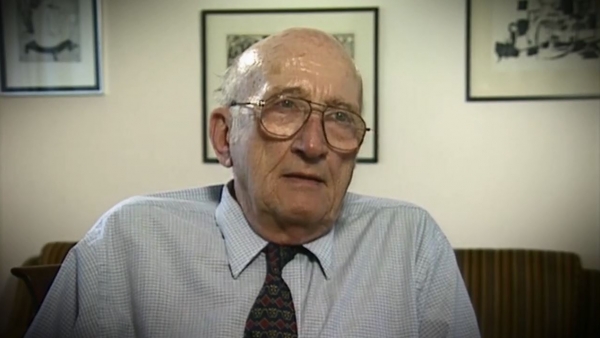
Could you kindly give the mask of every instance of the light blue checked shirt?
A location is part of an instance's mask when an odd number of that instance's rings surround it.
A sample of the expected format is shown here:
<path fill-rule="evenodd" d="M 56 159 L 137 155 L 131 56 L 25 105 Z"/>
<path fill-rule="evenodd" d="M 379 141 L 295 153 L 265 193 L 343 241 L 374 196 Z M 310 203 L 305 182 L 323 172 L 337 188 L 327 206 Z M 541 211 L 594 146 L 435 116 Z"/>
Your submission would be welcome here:
<path fill-rule="evenodd" d="M 244 217 L 241 209 L 226 187 L 221 185 L 131 198 L 119 204 L 106 213 L 69 253 L 27 335 L 33 337 L 242 337 L 247 316 L 264 281 L 266 270 L 265 255 L 260 251 L 268 244 L 253 232 Z M 436 223 L 426 211 L 411 204 L 347 193 L 340 219 L 327 235 L 304 246 L 317 258 L 299 254 L 283 269 L 283 277 L 291 289 L 297 314 L 299 337 L 456 337 L 464 338 L 479 337 L 476 319 L 450 244 Z"/>

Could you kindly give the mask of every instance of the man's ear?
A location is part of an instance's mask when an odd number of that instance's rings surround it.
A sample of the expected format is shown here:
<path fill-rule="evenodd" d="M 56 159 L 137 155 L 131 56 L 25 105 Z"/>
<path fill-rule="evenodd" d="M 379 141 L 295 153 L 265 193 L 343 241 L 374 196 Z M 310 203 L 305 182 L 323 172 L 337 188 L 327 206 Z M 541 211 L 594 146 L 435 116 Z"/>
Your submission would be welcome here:
<path fill-rule="evenodd" d="M 209 134 L 212 145 L 218 160 L 220 164 L 228 168 L 232 166 L 232 163 L 230 151 L 229 134 L 231 131 L 231 113 L 225 106 L 217 108 L 211 113 L 209 127 Z"/>

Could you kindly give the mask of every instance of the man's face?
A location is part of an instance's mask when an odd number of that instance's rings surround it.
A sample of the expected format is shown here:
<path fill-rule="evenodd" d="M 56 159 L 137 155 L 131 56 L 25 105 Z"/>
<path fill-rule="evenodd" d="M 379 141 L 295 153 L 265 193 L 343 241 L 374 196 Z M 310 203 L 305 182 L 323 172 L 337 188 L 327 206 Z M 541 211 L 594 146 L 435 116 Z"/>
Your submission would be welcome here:
<path fill-rule="evenodd" d="M 237 142 L 232 142 L 231 151 L 235 179 L 248 196 L 252 208 L 256 213 L 269 214 L 280 223 L 305 224 L 321 224 L 325 227 L 330 227 L 337 216 L 352 176 L 357 150 L 350 152 L 339 152 L 330 148 L 326 140 L 321 122 L 322 116 L 314 111 L 307 122 L 298 133 L 286 140 L 274 139 L 264 132 L 257 118 L 250 123 Z M 347 60 L 340 59 L 339 51 L 331 46 L 313 46 L 301 49 L 302 40 L 288 48 L 280 46 L 269 54 L 270 61 L 264 63 L 264 82 L 256 97 L 264 100 L 281 93 L 319 103 L 337 102 L 347 104 L 359 112 L 361 85 L 352 67 Z"/>

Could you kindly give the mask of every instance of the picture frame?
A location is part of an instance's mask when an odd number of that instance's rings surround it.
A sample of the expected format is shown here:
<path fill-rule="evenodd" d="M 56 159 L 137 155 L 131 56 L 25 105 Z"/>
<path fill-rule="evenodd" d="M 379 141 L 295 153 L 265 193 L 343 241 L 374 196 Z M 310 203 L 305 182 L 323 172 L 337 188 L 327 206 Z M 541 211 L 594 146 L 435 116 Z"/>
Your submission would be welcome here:
<path fill-rule="evenodd" d="M 600 3 L 593 0 L 466 0 L 466 101 L 558 100 L 600 99 Z"/>
<path fill-rule="evenodd" d="M 0 95 L 66 95 L 103 94 L 101 38 L 101 0 L 42 0 L 40 1 L 3 1 L 0 5 L 0 27 L 2 28 L 0 36 Z"/>
<path fill-rule="evenodd" d="M 346 8 L 264 9 L 220 10 L 201 10 L 201 61 L 202 81 L 201 85 L 203 134 L 202 141 L 203 163 L 219 163 L 208 139 L 209 131 L 209 120 L 211 112 L 219 106 L 215 95 L 221 84 L 221 78 L 231 61 L 252 44 L 269 35 L 293 27 L 308 27 L 322 30 L 335 36 L 350 52 L 363 78 L 363 117 L 371 130 L 367 133 L 357 157 L 357 163 L 378 163 L 378 34 L 378 19 L 379 11 L 377 7 L 354 7 Z"/>

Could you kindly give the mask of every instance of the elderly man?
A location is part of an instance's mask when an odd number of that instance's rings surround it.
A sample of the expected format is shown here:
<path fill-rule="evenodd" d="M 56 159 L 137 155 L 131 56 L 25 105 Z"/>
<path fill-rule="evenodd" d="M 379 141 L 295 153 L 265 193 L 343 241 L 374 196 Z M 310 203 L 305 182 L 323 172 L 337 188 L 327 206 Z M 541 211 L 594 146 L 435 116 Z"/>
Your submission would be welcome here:
<path fill-rule="evenodd" d="M 290 29 L 261 41 L 243 53 L 225 75 L 222 91 L 222 106 L 213 112 L 210 122 L 210 137 L 220 163 L 233 170 L 233 180 L 225 185 L 162 193 L 129 199 L 110 210 L 70 252 L 27 336 L 31 337 L 466 337 L 479 337 L 476 319 L 449 243 L 430 215 L 419 207 L 402 202 L 347 193 L 359 147 L 368 129 L 360 115 L 362 90 L 361 77 L 343 47 L 329 35 L 312 29 Z"/>

